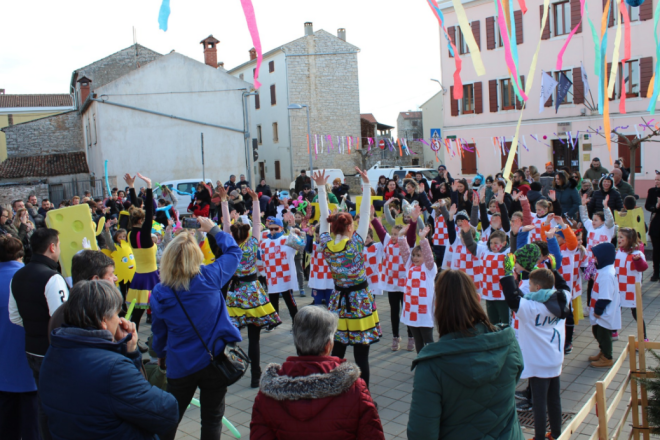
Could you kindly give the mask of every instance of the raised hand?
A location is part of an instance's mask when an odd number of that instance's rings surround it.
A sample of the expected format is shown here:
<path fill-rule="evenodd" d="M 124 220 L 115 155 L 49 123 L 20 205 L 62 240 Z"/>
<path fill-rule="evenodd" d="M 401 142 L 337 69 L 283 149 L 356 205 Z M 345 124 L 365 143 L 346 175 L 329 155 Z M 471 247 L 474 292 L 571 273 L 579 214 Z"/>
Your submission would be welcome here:
<path fill-rule="evenodd" d="M 550 190 L 548 194 L 548 195 L 552 202 L 556 201 L 556 194 L 555 190 Z"/>
<path fill-rule="evenodd" d="M 521 192 L 517 193 L 519 194 L 518 200 L 521 201 L 526 201 L 529 199 Z"/>
<path fill-rule="evenodd" d="M 485 198 L 483 198 L 481 199 L 479 194 L 478 192 L 473 195 L 473 203 L 480 203 L 480 201 L 485 204 Z M 466 190 L 466 194 L 467 196 L 467 192 Z M 467 200 L 467 199 L 468 198 L 464 199 Z"/>
<path fill-rule="evenodd" d="M 369 184 L 369 179 L 367 174 L 366 171 L 360 170 L 356 165 L 355 169 L 357 173 L 361 176 L 363 183 L 368 184 Z"/>
<path fill-rule="evenodd" d="M 197 217 L 198 222 L 200 226 L 199 231 L 208 233 L 215 225 L 215 223 L 210 219 L 206 217 Z"/>
<path fill-rule="evenodd" d="M 250 188 L 247 188 L 247 195 L 249 195 L 252 200 L 252 201 L 257 200 L 258 200 L 258 195 L 255 191 Z"/>
<path fill-rule="evenodd" d="M 463 222 L 461 225 L 461 230 L 466 233 L 471 231 L 471 227 L 472 228 L 469 222 L 467 221 L 463 221 Z"/>
<path fill-rule="evenodd" d="M 455 180 L 452 183 L 451 188 L 453 192 L 457 192 L 458 188 L 458 186 L 459 182 Z"/>
<path fill-rule="evenodd" d="M 469 189 L 468 190 L 467 188 L 463 194 L 464 201 L 468 201 L 468 195 Z"/>
<path fill-rule="evenodd" d="M 535 229 L 535 225 L 531 224 L 533 225 L 527 225 L 522 227 L 522 231 L 525 232 L 529 232 Z"/>
<path fill-rule="evenodd" d="M 369 219 L 370 223 L 372 222 L 375 216 L 375 208 L 372 204 L 370 207 L 370 212 Z"/>
<path fill-rule="evenodd" d="M 496 200 L 498 204 L 503 204 L 504 202 L 504 191 L 499 191 L 496 196 Z"/>
<path fill-rule="evenodd" d="M 603 207 L 606 208 L 608 207 L 609 197 L 609 195 L 607 195 L 604 200 L 603 203 Z"/>
<path fill-rule="evenodd" d="M 139 173 L 137 173 L 137 176 L 141 179 L 146 183 L 148 188 L 151 188 L 152 183 L 150 178 L 146 177 Z"/>
<path fill-rule="evenodd" d="M 401 229 L 399 233 L 399 237 L 405 237 L 408 230 L 409 230 L 410 224 L 406 224 Z"/>
<path fill-rule="evenodd" d="M 411 216 L 411 223 L 414 222 L 416 222 L 420 215 L 421 215 L 422 209 L 420 205 L 415 205 L 412 211 Z"/>
<path fill-rule="evenodd" d="M 128 172 L 124 175 L 124 179 L 126 183 L 130 188 L 134 188 L 134 183 L 136 179 L 136 177 L 135 176 L 131 176 Z"/>
<path fill-rule="evenodd" d="M 545 232 L 546 238 L 549 239 L 554 238 L 556 233 L 556 228 L 553 227 L 546 231 Z"/>
<path fill-rule="evenodd" d="M 551 213 L 547 215 L 545 223 L 547 225 L 549 225 L 554 218 L 555 220 L 555 214 L 553 213 Z"/>
<path fill-rule="evenodd" d="M 523 196 L 522 192 L 518 191 L 512 194 L 512 196 L 513 200 L 517 201 Z"/>
<path fill-rule="evenodd" d="M 588 204 L 589 200 L 588 195 L 585 193 L 583 193 L 581 201 L 583 206 L 586 206 Z"/>
<path fill-rule="evenodd" d="M 228 195 L 226 189 L 223 187 L 218 187 L 216 191 L 219 195 L 222 202 L 226 202 L 228 199 Z"/>
<path fill-rule="evenodd" d="M 315 171 L 312 177 L 312 179 L 316 184 L 318 187 L 323 186 L 327 183 L 329 176 L 326 176 L 325 171 L 325 170 L 320 171 L 322 172 L 316 171 Z"/>
<path fill-rule="evenodd" d="M 456 213 L 457 212 L 457 208 L 456 204 L 452 204 L 449 210 L 449 214 L 451 215 L 452 219 L 453 217 Z"/>
<path fill-rule="evenodd" d="M 555 216 L 554 219 L 557 224 L 563 226 L 566 224 L 561 216 Z"/>
<path fill-rule="evenodd" d="M 426 238 L 426 237 L 430 231 L 430 227 L 428 225 L 417 234 L 423 239 Z"/>

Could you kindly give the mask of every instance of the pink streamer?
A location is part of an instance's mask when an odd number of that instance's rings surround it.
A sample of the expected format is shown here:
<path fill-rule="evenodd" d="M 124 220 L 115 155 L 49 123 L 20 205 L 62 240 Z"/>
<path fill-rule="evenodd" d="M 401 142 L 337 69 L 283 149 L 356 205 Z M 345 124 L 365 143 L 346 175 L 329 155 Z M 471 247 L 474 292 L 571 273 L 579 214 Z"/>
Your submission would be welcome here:
<path fill-rule="evenodd" d="M 563 59 L 563 55 L 565 51 L 573 36 L 581 24 L 584 11 L 585 0 L 581 0 L 581 16 L 580 20 L 568 36 L 563 46 L 559 52 L 556 65 L 556 70 L 561 70 L 562 66 Z"/>
<path fill-rule="evenodd" d="M 249 31 L 250 32 L 254 47 L 257 53 L 257 59 L 254 80 L 254 85 L 256 89 L 260 88 L 261 84 L 258 80 L 259 73 L 262 60 L 262 49 L 254 9 L 251 0 L 241 0 Z"/>
<path fill-rule="evenodd" d="M 508 34 L 503 10 L 501 0 L 497 0 L 498 12 L 498 23 L 503 41 L 505 50 L 505 61 L 512 75 L 514 82 L 520 93 L 520 94 L 524 101 L 528 100 L 527 96 L 519 83 L 519 79 L 514 61 L 512 57 L 510 40 Z M 457 100 L 459 98 L 453 97 Z"/>

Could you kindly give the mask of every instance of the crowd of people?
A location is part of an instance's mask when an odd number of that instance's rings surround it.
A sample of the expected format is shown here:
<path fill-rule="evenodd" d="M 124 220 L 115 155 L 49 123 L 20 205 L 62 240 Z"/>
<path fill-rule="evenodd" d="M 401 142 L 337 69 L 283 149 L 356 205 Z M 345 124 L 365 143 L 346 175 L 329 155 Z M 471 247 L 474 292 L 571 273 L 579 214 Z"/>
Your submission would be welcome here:
<path fill-rule="evenodd" d="M 246 328 L 251 387 L 260 389 L 252 407 L 251 438 L 268 439 L 385 438 L 376 403 L 370 395 L 370 346 L 384 337 L 376 304 L 377 295 L 388 296 L 392 329 L 391 351 L 402 350 L 401 325 L 406 327 L 405 349 L 417 352 L 407 434 L 410 439 L 523 438 L 516 411 L 534 411 L 535 438 L 557 438 L 561 431 L 560 380 L 564 355 L 572 352 L 573 328 L 588 315 L 599 352 L 588 359 L 594 369 L 613 366 L 612 344 L 621 328 L 621 308 L 629 308 L 636 320 L 635 288 L 647 266 L 642 242 L 647 231 L 624 226 L 623 218 L 637 207 L 637 197 L 627 181 L 629 172 L 620 160 L 611 173 L 595 158 L 584 175 L 546 165 L 542 175 L 534 165 L 513 171 L 511 189 L 501 175 L 454 179 L 442 164 L 435 179 L 427 181 L 421 173 L 370 182 L 365 172 L 355 168 L 361 179 L 361 199 L 350 200 L 349 188 L 340 178 L 330 182 L 324 171 L 297 176 L 293 192 L 272 190 L 263 179 L 253 188 L 243 175 L 213 186 L 201 181 L 194 190 L 186 213 L 176 210 L 179 194 L 168 186 L 153 187 L 151 179 L 140 174 L 124 176 L 125 190 L 114 188 L 104 199 L 85 194 L 55 206 L 32 195 L 0 209 L 0 358 L 0 431 L 6 439 L 172 439 L 197 389 L 201 392 L 201 439 L 220 439 L 226 398 L 232 380 L 216 361 L 242 340 L 241 330 Z M 83 249 L 71 260 L 71 278 L 61 276 L 60 232 L 45 225 L 48 211 L 86 203 L 99 230 L 95 250 Z M 280 297 L 288 307 L 296 355 L 261 369 L 260 336 L 281 326 Z M 653 244 L 653 274 L 650 281 L 658 282 L 660 259 L 660 173 L 644 204 L 653 217 L 647 228 Z M 311 292 L 313 305 L 298 307 L 295 296 L 306 296 L 305 285 Z M 143 320 L 150 324 L 150 338 L 138 341 L 138 329 Z M 527 389 L 516 392 L 519 380 L 527 379 Z M 583 282 L 587 285 L 586 304 L 582 304 Z M 354 363 L 345 360 L 351 346 Z M 552 432 L 546 434 L 546 416 Z"/>

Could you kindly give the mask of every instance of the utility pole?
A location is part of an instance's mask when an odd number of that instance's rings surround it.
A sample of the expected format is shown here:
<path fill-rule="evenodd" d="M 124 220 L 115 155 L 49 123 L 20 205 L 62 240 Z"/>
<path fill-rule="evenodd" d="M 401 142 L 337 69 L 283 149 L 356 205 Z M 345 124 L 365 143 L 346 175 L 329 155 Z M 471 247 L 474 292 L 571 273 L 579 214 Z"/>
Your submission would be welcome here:
<path fill-rule="evenodd" d="M 205 177 L 205 171 L 204 152 L 204 136 L 202 132 L 201 135 L 201 156 L 202 160 L 203 178 L 203 182 L 206 182 Z"/>

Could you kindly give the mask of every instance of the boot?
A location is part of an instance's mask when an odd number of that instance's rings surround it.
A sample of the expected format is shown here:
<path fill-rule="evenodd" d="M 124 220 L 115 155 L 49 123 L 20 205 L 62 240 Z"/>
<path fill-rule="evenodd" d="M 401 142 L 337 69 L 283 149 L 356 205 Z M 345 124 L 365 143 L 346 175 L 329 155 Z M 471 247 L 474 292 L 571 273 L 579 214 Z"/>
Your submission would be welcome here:
<path fill-rule="evenodd" d="M 250 387 L 254 389 L 255 388 L 259 388 L 260 384 L 261 370 L 260 368 L 257 370 L 252 370 L 251 373 L 251 378 Z"/>
<path fill-rule="evenodd" d="M 406 346 L 407 351 L 414 351 L 415 349 L 415 345 L 414 338 L 410 337 L 408 339 L 407 348 Z"/>
<path fill-rule="evenodd" d="M 598 368 L 608 368 L 614 365 L 614 360 L 612 359 L 608 359 L 603 356 L 600 360 L 593 362 L 590 363 L 591 367 Z"/>
<path fill-rule="evenodd" d="M 400 348 L 400 344 L 401 338 L 399 337 L 393 337 L 392 345 L 391 349 L 393 350 L 391 351 L 398 351 Z"/>
<path fill-rule="evenodd" d="M 600 351 L 597 355 L 591 356 L 587 359 L 591 362 L 595 362 L 600 360 L 603 355 L 602 351 L 601 353 Z"/>

